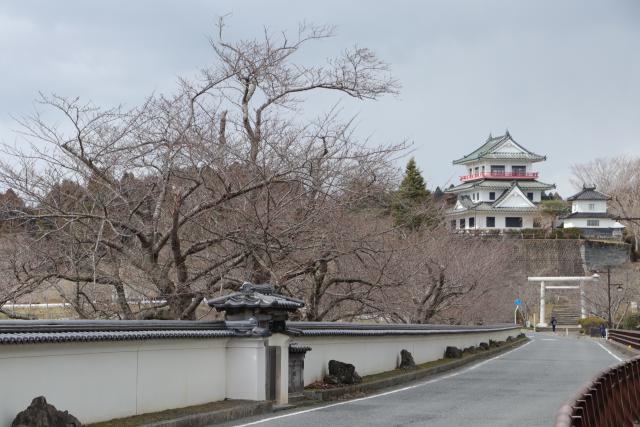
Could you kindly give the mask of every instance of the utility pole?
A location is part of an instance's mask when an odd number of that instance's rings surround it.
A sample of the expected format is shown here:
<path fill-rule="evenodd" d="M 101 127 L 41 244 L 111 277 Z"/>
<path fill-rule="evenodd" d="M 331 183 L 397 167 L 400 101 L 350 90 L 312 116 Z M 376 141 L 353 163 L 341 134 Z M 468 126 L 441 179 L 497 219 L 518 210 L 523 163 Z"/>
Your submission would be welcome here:
<path fill-rule="evenodd" d="M 617 286 L 618 291 L 622 291 L 622 284 L 620 283 L 611 283 L 611 268 L 607 266 L 607 283 L 608 305 L 608 328 L 612 328 L 613 326 L 612 320 L 611 301 L 611 286 Z"/>
<path fill-rule="evenodd" d="M 611 284 L 610 271 L 610 267 L 608 267 L 607 270 L 607 278 L 608 308 L 608 328 L 612 328 L 611 302 Z"/>

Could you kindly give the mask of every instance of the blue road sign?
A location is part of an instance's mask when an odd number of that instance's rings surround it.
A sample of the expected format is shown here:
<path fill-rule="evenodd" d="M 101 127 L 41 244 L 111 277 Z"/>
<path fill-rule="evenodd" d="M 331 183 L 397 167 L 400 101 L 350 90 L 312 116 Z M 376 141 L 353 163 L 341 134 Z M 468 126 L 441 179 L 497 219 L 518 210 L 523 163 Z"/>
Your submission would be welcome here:
<path fill-rule="evenodd" d="M 522 302 L 519 298 L 516 298 L 514 302 L 515 304 L 515 305 L 519 306 L 523 303 Z"/>

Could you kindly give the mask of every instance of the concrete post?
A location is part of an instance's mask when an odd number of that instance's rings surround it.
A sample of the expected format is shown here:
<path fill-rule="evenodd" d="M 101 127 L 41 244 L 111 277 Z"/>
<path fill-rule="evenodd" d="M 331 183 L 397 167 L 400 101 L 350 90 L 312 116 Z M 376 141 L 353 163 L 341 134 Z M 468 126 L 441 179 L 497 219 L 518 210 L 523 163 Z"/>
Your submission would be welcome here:
<path fill-rule="evenodd" d="M 540 320 L 538 324 L 539 327 L 545 327 L 548 325 L 545 321 L 545 282 L 541 280 L 540 285 Z"/>
<path fill-rule="evenodd" d="M 280 347 L 280 356 L 278 374 L 276 380 L 276 394 L 277 404 L 284 405 L 288 403 L 289 371 L 289 347 L 290 337 L 284 334 L 276 333 L 268 338 L 269 346 L 276 346 Z"/>
<path fill-rule="evenodd" d="M 587 316 L 585 300 L 584 282 L 581 281 L 579 287 L 580 285 L 580 297 L 581 315 L 581 319 L 585 319 Z"/>

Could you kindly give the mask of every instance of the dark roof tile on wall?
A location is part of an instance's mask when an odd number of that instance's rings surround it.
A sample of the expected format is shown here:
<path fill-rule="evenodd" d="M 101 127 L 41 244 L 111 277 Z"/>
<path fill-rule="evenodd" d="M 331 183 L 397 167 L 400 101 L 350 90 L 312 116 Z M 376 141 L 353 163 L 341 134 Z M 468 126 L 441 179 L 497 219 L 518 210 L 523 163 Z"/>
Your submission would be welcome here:
<path fill-rule="evenodd" d="M 566 219 L 571 218 L 612 218 L 614 216 L 604 212 L 576 212 L 572 213 L 562 217 L 562 218 Z"/>
<path fill-rule="evenodd" d="M 287 333 L 294 336 L 392 336 L 415 335 L 431 335 L 455 333 L 475 333 L 515 329 L 515 325 L 491 325 L 477 326 L 439 325 L 393 324 L 369 324 L 349 323 L 327 322 L 287 322 Z"/>
<path fill-rule="evenodd" d="M 156 339 L 201 339 L 220 338 L 240 336 L 251 336 L 256 323 L 246 322 L 233 322 L 229 327 L 225 321 L 154 321 L 120 320 L 116 321 L 104 320 L 59 320 L 53 321 L 31 320 L 8 320 L 0 322 L 0 344 L 17 344 L 81 342 L 116 341 L 151 340 Z"/>

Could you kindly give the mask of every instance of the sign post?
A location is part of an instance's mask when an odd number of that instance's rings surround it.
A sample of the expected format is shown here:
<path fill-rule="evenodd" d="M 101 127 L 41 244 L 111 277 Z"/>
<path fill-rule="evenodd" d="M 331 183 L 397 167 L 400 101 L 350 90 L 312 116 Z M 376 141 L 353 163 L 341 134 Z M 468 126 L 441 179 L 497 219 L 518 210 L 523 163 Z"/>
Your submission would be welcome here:
<path fill-rule="evenodd" d="M 520 299 L 518 298 L 516 298 L 514 302 L 515 306 L 516 306 L 514 312 L 514 324 L 518 324 L 517 319 L 517 313 L 519 308 L 522 303 Z"/>

